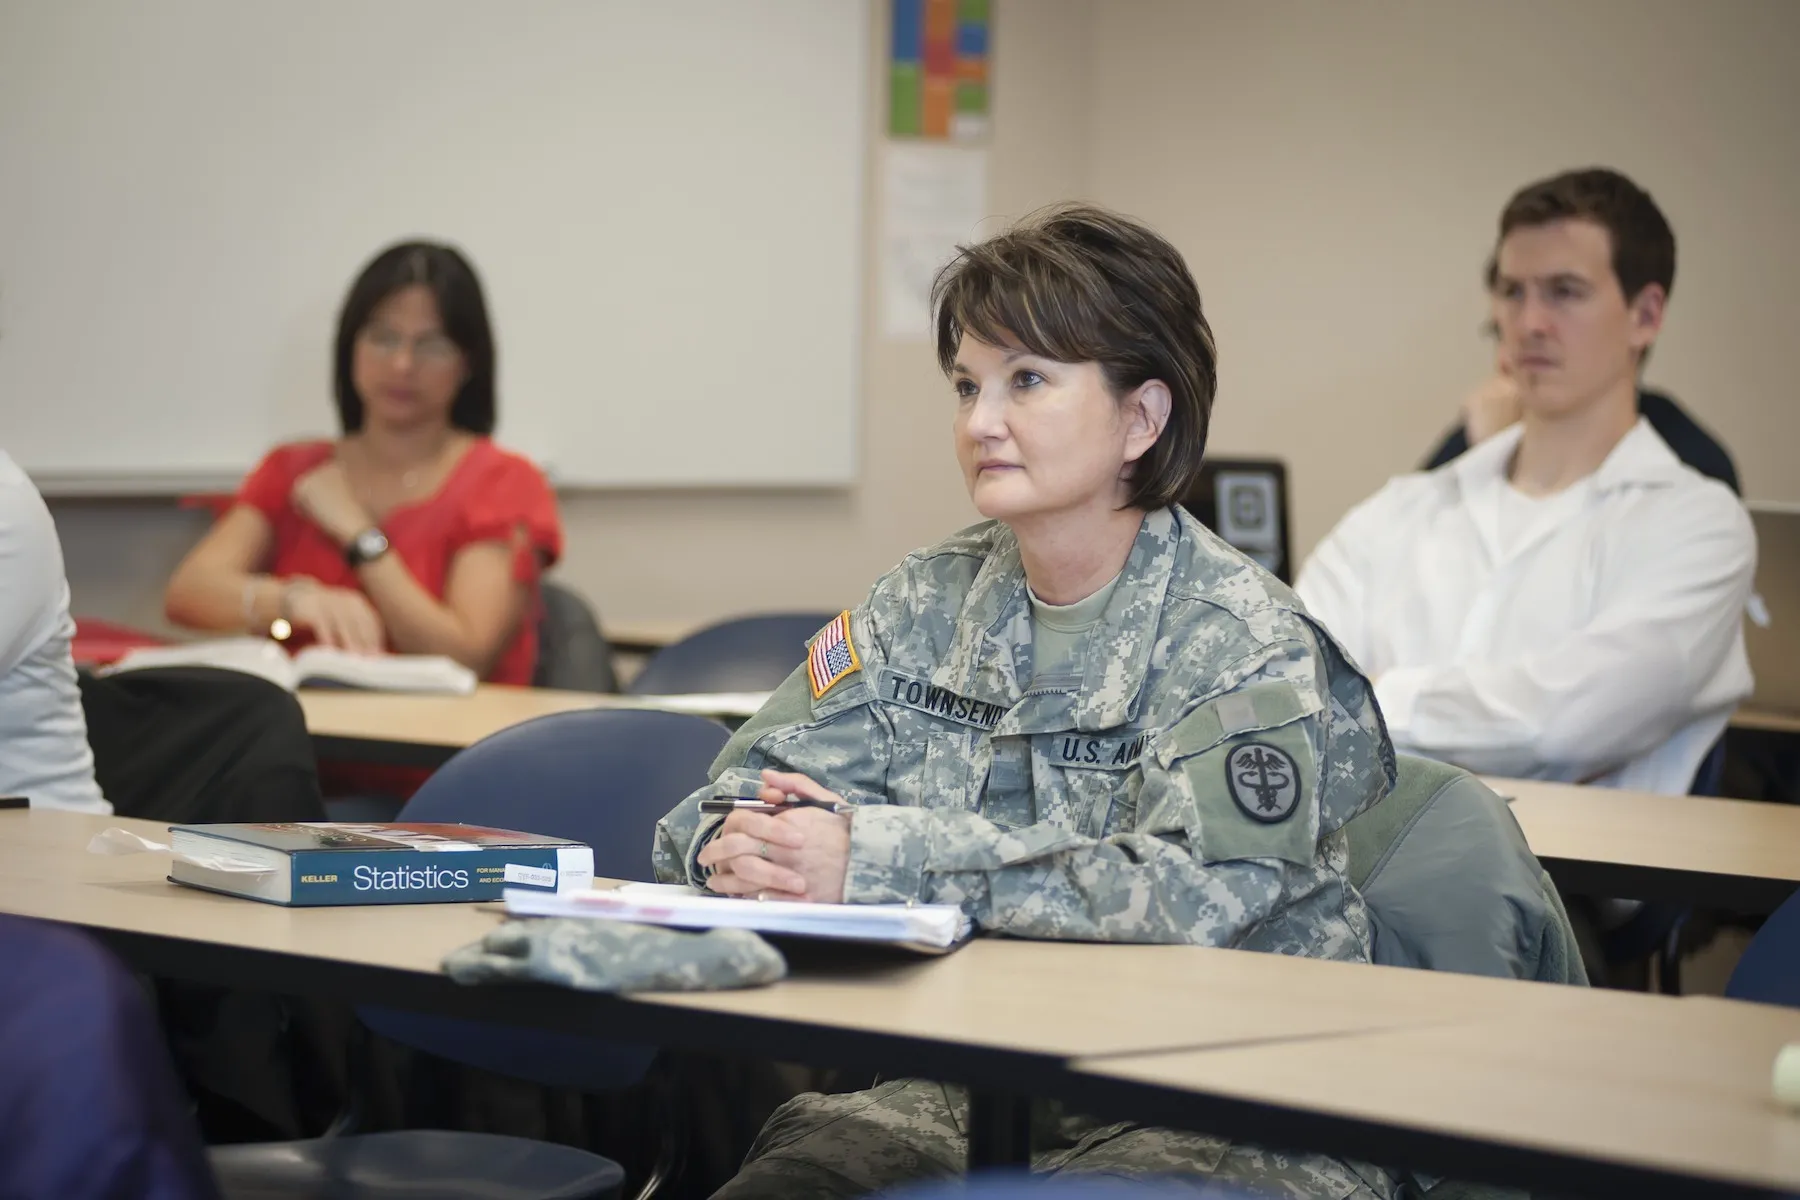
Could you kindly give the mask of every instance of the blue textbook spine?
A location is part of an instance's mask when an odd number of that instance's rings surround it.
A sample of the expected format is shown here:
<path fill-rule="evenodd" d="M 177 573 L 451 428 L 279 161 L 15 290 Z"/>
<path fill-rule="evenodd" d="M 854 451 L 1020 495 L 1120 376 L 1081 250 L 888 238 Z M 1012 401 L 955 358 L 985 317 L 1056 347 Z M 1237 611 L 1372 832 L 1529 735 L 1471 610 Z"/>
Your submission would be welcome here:
<path fill-rule="evenodd" d="M 291 906 L 353 905 L 454 902 L 498 900 L 507 886 L 555 892 L 558 875 L 558 847 L 499 848 L 456 852 L 388 851 L 298 851 L 289 856 L 292 881 Z"/>

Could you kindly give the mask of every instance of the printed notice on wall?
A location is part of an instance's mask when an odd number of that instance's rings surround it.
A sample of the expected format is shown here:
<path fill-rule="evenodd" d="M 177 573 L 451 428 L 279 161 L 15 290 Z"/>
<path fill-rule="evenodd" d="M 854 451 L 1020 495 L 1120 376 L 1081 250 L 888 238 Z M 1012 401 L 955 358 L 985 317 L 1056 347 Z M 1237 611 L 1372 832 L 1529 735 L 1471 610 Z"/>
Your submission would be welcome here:
<path fill-rule="evenodd" d="M 918 340 L 930 337 L 930 289 L 937 272 L 950 260 L 957 246 L 980 238 L 980 224 L 987 215 L 987 151 L 933 142 L 890 142 L 884 147 L 879 271 L 883 337 L 896 340 Z"/>

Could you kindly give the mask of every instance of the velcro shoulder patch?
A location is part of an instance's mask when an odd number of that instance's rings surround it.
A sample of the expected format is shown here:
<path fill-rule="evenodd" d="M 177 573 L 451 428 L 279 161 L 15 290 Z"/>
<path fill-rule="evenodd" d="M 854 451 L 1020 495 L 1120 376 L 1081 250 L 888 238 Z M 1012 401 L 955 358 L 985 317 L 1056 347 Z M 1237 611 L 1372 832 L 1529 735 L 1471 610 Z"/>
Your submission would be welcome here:
<path fill-rule="evenodd" d="M 1315 693 L 1278 679 L 1247 684 L 1199 705 L 1171 727 L 1157 734 L 1149 754 L 1180 779 L 1190 807 L 1185 821 L 1196 855 L 1206 863 L 1261 858 L 1307 865 L 1317 856 L 1319 768 L 1308 720 L 1323 712 L 1323 703 Z"/>
<path fill-rule="evenodd" d="M 1296 722 L 1280 727 L 1237 734 L 1204 752 L 1184 759 L 1179 767 L 1198 816 L 1196 851 L 1204 863 L 1252 858 L 1272 858 L 1298 864 L 1310 863 L 1317 856 L 1319 768 L 1304 723 Z"/>
<path fill-rule="evenodd" d="M 845 610 L 816 635 L 810 644 L 807 660 L 808 675 L 814 701 L 818 700 L 836 684 L 862 668 L 862 663 L 852 640 L 850 610 Z"/>
<path fill-rule="evenodd" d="M 1248 733 L 1282 727 L 1323 710 L 1321 700 L 1284 682 L 1270 681 L 1246 685 L 1199 706 L 1155 739 L 1154 755 L 1166 769 L 1182 759 L 1206 751 L 1226 740 Z"/>

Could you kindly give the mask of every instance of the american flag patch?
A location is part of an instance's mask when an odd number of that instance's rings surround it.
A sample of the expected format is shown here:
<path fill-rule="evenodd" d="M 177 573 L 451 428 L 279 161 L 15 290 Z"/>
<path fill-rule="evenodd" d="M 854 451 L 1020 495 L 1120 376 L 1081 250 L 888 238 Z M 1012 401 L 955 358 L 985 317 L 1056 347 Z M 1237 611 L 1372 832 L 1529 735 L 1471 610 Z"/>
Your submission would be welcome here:
<path fill-rule="evenodd" d="M 814 701 L 819 699 L 840 680 L 862 667 L 850 637 L 850 613 L 847 609 L 825 627 L 811 642 L 808 657 L 808 670 Z"/>

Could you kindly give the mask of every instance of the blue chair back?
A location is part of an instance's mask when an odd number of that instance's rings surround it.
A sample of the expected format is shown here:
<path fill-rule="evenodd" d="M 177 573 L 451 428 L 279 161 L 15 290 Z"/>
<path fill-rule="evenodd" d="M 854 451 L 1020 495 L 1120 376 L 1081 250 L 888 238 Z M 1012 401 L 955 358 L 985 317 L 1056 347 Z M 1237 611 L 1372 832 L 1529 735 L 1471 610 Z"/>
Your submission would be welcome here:
<path fill-rule="evenodd" d="M 834 612 L 775 614 L 736 618 L 702 629 L 656 653 L 625 690 L 638 695 L 767 691 L 778 687 L 805 658 L 805 643 L 838 614 Z"/>
<path fill-rule="evenodd" d="M 655 823 L 688 794 L 705 784 L 708 768 L 729 737 L 723 726 L 704 718 L 667 712 L 600 710 L 550 715 L 510 727 L 465 749 L 436 771 L 399 813 L 398 821 L 476 823 L 581 841 L 593 847 L 597 876 L 648 880 Z M 367 1007 L 358 1011 L 365 1024 L 384 1037 L 464 1064 L 548 1086 L 602 1091 L 631 1085 L 647 1070 L 656 1049 L 423 1014 Z"/>
<path fill-rule="evenodd" d="M 593 847 L 597 876 L 649 880 L 655 823 L 686 796 L 706 783 L 708 768 L 730 735 L 721 723 L 690 715 L 655 711 L 587 710 L 541 717 L 507 728 L 461 751 L 431 775 L 400 812 L 401 821 L 478 823 L 581 841 Z"/>
<path fill-rule="evenodd" d="M 1726 986 L 1725 995 L 1730 998 L 1800 1008 L 1800 892 L 1796 892 L 1769 916 L 1736 965 Z"/>

